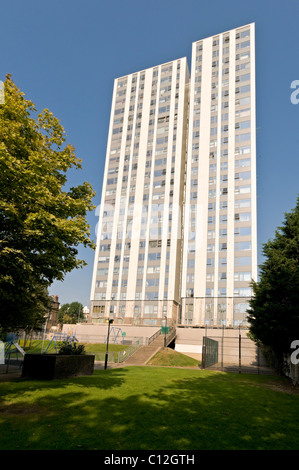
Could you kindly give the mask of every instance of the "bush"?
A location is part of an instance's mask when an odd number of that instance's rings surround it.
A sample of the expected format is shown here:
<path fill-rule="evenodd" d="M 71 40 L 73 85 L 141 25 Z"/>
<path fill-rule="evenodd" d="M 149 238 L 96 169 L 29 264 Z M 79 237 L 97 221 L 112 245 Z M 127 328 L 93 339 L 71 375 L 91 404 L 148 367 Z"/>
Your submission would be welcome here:
<path fill-rule="evenodd" d="M 83 345 L 77 345 L 76 343 L 64 342 L 60 348 L 59 350 L 59 354 L 64 355 L 77 355 L 84 354 L 85 352 L 85 346 Z"/>

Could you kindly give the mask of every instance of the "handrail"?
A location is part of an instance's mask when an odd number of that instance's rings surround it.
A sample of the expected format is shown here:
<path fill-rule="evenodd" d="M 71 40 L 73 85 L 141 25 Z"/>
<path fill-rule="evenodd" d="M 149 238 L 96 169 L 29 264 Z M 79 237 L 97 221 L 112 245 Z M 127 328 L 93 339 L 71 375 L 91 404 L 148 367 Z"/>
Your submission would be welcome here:
<path fill-rule="evenodd" d="M 172 326 L 171 326 L 169 331 L 166 335 L 165 333 L 164 345 L 166 346 L 175 338 L 176 334 L 176 328 Z"/>
<path fill-rule="evenodd" d="M 159 330 L 150 337 L 146 342 L 147 346 L 148 345 L 154 341 L 160 334 L 161 333 L 161 329 Z"/>
<path fill-rule="evenodd" d="M 176 329 L 172 327 L 171 331 L 167 334 L 169 335 L 166 335 L 166 341 L 168 345 L 173 339 L 176 335 Z"/>

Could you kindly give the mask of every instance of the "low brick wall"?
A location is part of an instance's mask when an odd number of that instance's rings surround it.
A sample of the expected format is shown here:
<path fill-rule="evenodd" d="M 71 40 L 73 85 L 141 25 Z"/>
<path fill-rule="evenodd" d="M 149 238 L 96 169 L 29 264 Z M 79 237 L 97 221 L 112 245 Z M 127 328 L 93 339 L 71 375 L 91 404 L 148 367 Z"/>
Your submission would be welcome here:
<path fill-rule="evenodd" d="M 59 379 L 77 376 L 92 375 L 94 368 L 94 363 L 95 355 L 70 355 L 48 354 L 25 354 L 24 359 L 22 373 L 22 377 L 27 378 L 51 380 L 54 379 Z"/>

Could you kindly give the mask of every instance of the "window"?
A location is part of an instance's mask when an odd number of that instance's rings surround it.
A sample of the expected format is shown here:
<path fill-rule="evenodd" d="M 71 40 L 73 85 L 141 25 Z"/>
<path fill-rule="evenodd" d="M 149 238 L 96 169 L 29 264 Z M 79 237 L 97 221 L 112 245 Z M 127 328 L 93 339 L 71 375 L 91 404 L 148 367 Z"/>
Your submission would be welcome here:
<path fill-rule="evenodd" d="M 250 282 L 252 277 L 251 272 L 235 272 L 234 277 L 235 282 L 241 282 L 245 281 L 246 282 Z"/>
<path fill-rule="evenodd" d="M 249 37 L 250 35 L 250 29 L 249 29 L 239 32 L 236 33 L 236 39 L 244 38 L 245 37 Z"/>
<path fill-rule="evenodd" d="M 242 134 L 237 134 L 235 137 L 235 141 L 236 143 L 240 142 L 244 142 L 245 141 L 250 140 L 250 133 L 246 133 Z"/>
<path fill-rule="evenodd" d="M 218 291 L 218 296 L 219 296 L 223 297 L 226 296 L 226 288 L 219 288 Z"/>
<path fill-rule="evenodd" d="M 235 150 L 235 155 L 242 155 L 250 153 L 251 150 L 250 146 L 245 146 L 241 147 L 237 147 Z"/>
<path fill-rule="evenodd" d="M 238 122 L 235 124 L 235 128 L 238 129 L 242 129 L 249 128 L 250 126 L 250 122 L 249 120 L 247 121 Z"/>
<path fill-rule="evenodd" d="M 107 286 L 107 281 L 96 281 L 96 288 L 106 288 Z"/>
<path fill-rule="evenodd" d="M 246 251 L 251 250 L 251 242 L 249 241 L 244 241 L 242 242 L 235 242 L 235 251 Z"/>
<path fill-rule="evenodd" d="M 242 60 L 250 58 L 250 51 L 246 51 L 248 52 L 244 52 L 236 55 L 236 60 L 239 61 L 237 60 Z"/>
<path fill-rule="evenodd" d="M 235 113 L 235 115 L 236 119 L 245 117 L 250 115 L 250 108 L 246 108 L 248 109 L 237 110 Z"/>
<path fill-rule="evenodd" d="M 190 305 L 186 305 L 184 315 L 184 323 L 187 324 L 192 324 L 193 320 L 193 306 L 192 304 Z"/>
<path fill-rule="evenodd" d="M 249 185 L 246 185 L 242 186 L 236 186 L 235 189 L 235 193 L 238 194 L 245 194 L 250 193 L 251 189 L 251 186 Z"/>
<path fill-rule="evenodd" d="M 97 275 L 100 276 L 107 276 L 108 274 L 108 268 L 102 268 L 97 270 Z"/>
<path fill-rule="evenodd" d="M 235 236 L 246 236 L 251 235 L 251 227 L 235 227 L 235 231 L 234 232 Z"/>
<path fill-rule="evenodd" d="M 248 310 L 249 306 L 247 303 L 236 303 L 234 306 L 234 312 L 237 313 L 244 313 L 245 315 L 247 308 Z"/>
<path fill-rule="evenodd" d="M 234 287 L 234 294 L 235 296 L 246 297 L 251 297 L 252 293 L 252 292 L 251 288 L 245 287 L 239 287 L 241 288 L 236 287 L 235 289 Z"/>
<path fill-rule="evenodd" d="M 153 316 L 157 315 L 158 311 L 158 309 L 157 305 L 145 305 L 144 308 L 144 315 L 146 316 L 151 315 L 155 315 Z"/>
<path fill-rule="evenodd" d="M 158 292 L 146 292 L 145 296 L 146 300 L 151 300 L 158 299 Z"/>
<path fill-rule="evenodd" d="M 225 215 L 220 215 L 219 218 L 219 222 L 222 223 L 226 223 L 227 221 L 227 214 L 223 214 Z"/>
<path fill-rule="evenodd" d="M 250 85 L 246 85 L 241 87 L 236 88 L 236 93 L 240 93 L 241 94 L 245 93 L 250 92 Z"/>
<path fill-rule="evenodd" d="M 251 162 L 251 159 L 249 158 L 245 158 L 247 159 L 240 160 L 236 160 L 235 163 L 235 168 L 242 168 L 249 167 Z"/>
<path fill-rule="evenodd" d="M 189 259 L 187 263 L 187 267 L 190 268 L 194 268 L 195 264 L 195 260 L 193 259 Z"/>
<path fill-rule="evenodd" d="M 245 180 L 250 179 L 250 175 L 251 175 L 250 171 L 246 172 L 238 173 L 235 173 L 235 180 Z"/>
<path fill-rule="evenodd" d="M 244 41 L 236 44 L 236 48 L 237 50 L 239 49 L 243 49 L 250 46 L 250 40 L 246 40 L 248 41 Z"/>
<path fill-rule="evenodd" d="M 153 279 L 148 278 L 146 281 L 146 286 L 149 287 L 155 287 L 159 286 L 159 279 L 157 278 L 151 278 Z"/>
<path fill-rule="evenodd" d="M 186 290 L 186 297 L 193 297 L 194 295 L 194 289 L 192 288 L 190 288 Z"/>
<path fill-rule="evenodd" d="M 235 257 L 235 266 L 250 266 L 251 264 L 251 257 Z"/>
<path fill-rule="evenodd" d="M 251 203 L 250 199 L 242 199 L 240 200 L 235 200 L 235 208 L 245 208 L 250 207 Z"/>
<path fill-rule="evenodd" d="M 242 106 L 245 105 L 249 105 L 250 103 L 250 97 L 248 96 L 249 97 L 241 98 L 236 99 L 235 105 L 238 106 L 238 105 Z"/>

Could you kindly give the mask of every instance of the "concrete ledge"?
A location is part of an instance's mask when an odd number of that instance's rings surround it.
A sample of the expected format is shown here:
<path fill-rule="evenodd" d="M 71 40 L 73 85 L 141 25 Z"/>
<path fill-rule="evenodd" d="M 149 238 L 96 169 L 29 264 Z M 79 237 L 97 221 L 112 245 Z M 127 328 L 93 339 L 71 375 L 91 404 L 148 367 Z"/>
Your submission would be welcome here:
<path fill-rule="evenodd" d="M 22 372 L 22 378 L 46 379 L 47 380 L 58 379 L 86 375 L 92 375 L 94 368 L 94 363 L 95 355 L 70 355 L 48 354 L 25 354 Z"/>

